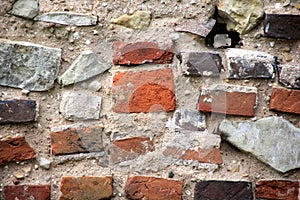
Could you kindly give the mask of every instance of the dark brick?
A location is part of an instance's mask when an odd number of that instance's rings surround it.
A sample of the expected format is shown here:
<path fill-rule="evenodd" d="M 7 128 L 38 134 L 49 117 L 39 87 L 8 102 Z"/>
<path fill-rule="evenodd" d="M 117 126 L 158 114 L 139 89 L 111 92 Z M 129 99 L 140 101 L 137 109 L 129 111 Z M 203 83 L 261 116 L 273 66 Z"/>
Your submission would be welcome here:
<path fill-rule="evenodd" d="M 279 82 L 285 86 L 285 87 L 293 89 L 300 89 L 300 65 L 296 64 L 286 64 L 284 65 L 279 65 Z"/>
<path fill-rule="evenodd" d="M 21 185 L 17 186 L 4 186 L 3 190 L 4 194 L 4 199 L 7 200 L 50 200 L 50 185 Z"/>

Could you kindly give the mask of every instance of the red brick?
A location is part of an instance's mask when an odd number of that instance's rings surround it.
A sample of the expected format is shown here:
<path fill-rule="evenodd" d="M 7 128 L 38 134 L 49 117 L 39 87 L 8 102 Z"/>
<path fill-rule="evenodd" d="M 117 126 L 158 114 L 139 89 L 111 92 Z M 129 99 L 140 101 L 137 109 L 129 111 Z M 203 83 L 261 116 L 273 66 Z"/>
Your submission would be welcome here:
<path fill-rule="evenodd" d="M 147 152 L 151 152 L 154 151 L 154 146 L 152 141 L 147 137 L 132 137 L 134 138 L 130 138 L 118 140 L 114 141 L 112 146 L 110 149 L 110 154 L 111 154 L 110 158 L 113 163 L 118 163 L 124 161 L 133 159 L 139 155 L 143 155 L 147 153 Z"/>
<path fill-rule="evenodd" d="M 259 198 L 265 199 L 280 200 L 298 200 L 299 186 L 299 182 L 288 181 L 280 180 L 260 180 L 260 181 L 256 183 L 256 197 Z"/>
<path fill-rule="evenodd" d="M 150 71 L 124 72 L 120 72 L 115 75 L 113 82 L 114 86 L 113 90 L 115 101 L 114 112 L 121 113 L 151 112 L 167 111 L 165 112 L 174 111 L 176 103 L 174 92 L 174 85 L 172 69 L 168 68 L 156 70 Z"/>
<path fill-rule="evenodd" d="M 109 198 L 112 194 L 112 178 L 111 176 L 103 177 L 93 177 L 88 176 L 84 177 L 62 177 L 61 185 L 60 189 L 61 193 L 59 200 L 92 200 L 105 199 Z"/>
<path fill-rule="evenodd" d="M 22 137 L 18 137 L 10 139 L 0 141 L 0 165 L 4 163 L 10 162 L 13 161 L 21 161 L 30 159 L 35 158 L 35 153 L 34 149 L 30 147 L 28 143 L 26 141 L 24 136 L 20 136 Z"/>
<path fill-rule="evenodd" d="M 248 117 L 255 116 L 256 96 L 256 88 L 245 87 L 245 88 L 241 87 L 231 86 L 228 85 L 220 88 L 217 87 L 214 89 L 205 90 L 200 96 L 198 107 L 199 111 L 207 112 L 220 113 L 231 115 L 248 116 Z M 231 90 L 231 87 L 236 88 L 236 89 Z"/>
<path fill-rule="evenodd" d="M 183 183 L 182 181 L 178 181 L 160 178 L 153 177 L 139 176 L 129 176 L 126 184 L 125 189 L 126 196 L 130 199 L 138 199 L 161 200 L 181 200 Z"/>
<path fill-rule="evenodd" d="M 4 191 L 4 199 L 7 200 L 17 200 L 15 199 L 22 200 L 30 200 L 34 199 L 39 200 L 50 200 L 50 185 L 21 185 L 17 186 L 4 186 L 3 193 Z"/>
<path fill-rule="evenodd" d="M 145 42 L 129 43 L 127 44 L 123 42 L 119 41 L 114 43 L 114 55 L 113 62 L 114 64 L 127 65 L 135 65 L 147 63 L 155 63 L 160 64 L 171 63 L 173 58 L 173 48 L 172 46 L 164 49 L 161 49 L 158 45 L 158 44 L 151 42 Z"/>
<path fill-rule="evenodd" d="M 291 113 L 296 114 L 300 114 L 300 90 L 294 90 L 282 88 L 273 88 L 273 89 L 269 106 L 270 110 L 275 110 L 277 111 Z"/>
<path fill-rule="evenodd" d="M 51 141 L 52 153 L 55 155 L 68 154 L 81 153 L 96 152 L 103 151 L 104 148 L 102 138 L 102 133 L 103 127 L 101 126 L 94 126 L 96 127 L 82 128 L 71 128 L 64 130 L 50 133 Z"/>
<path fill-rule="evenodd" d="M 222 164 L 222 156 L 219 149 L 214 149 L 216 148 L 210 149 L 198 149 L 197 151 L 195 150 L 181 150 L 175 147 L 169 147 L 163 152 L 164 156 L 170 156 L 174 158 L 180 158 L 186 160 L 194 160 L 205 163 L 209 163 Z"/>

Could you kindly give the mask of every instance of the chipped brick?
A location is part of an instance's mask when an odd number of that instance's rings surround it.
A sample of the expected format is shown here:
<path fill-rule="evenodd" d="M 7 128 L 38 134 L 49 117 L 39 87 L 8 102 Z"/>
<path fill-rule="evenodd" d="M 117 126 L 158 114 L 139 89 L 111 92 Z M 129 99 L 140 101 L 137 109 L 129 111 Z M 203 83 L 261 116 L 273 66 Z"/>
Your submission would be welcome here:
<path fill-rule="evenodd" d="M 4 186 L 3 191 L 5 200 L 17 200 L 15 199 L 22 200 L 30 200 L 34 199 L 39 200 L 50 200 L 50 185 L 21 185 L 17 186 L 13 185 L 14 186 Z"/>
<path fill-rule="evenodd" d="M 139 176 L 129 176 L 126 183 L 125 190 L 126 196 L 130 199 L 147 199 L 164 200 L 168 199 L 177 200 L 181 200 L 183 183 L 181 182 L 183 181 L 178 181 L 160 178 L 153 177 Z"/>
<path fill-rule="evenodd" d="M 279 65 L 279 82 L 285 86 L 285 87 L 293 89 L 300 89 L 300 65 L 296 64 L 286 64 L 284 65 Z"/>
<path fill-rule="evenodd" d="M 114 86 L 113 90 L 115 102 L 114 108 L 114 112 L 121 113 L 153 112 L 158 112 L 163 111 L 167 112 L 172 111 L 175 109 L 176 102 L 174 92 L 174 85 L 172 69 L 166 68 L 168 69 L 162 69 L 150 71 L 124 72 L 120 72 L 115 75 L 113 82 Z"/>

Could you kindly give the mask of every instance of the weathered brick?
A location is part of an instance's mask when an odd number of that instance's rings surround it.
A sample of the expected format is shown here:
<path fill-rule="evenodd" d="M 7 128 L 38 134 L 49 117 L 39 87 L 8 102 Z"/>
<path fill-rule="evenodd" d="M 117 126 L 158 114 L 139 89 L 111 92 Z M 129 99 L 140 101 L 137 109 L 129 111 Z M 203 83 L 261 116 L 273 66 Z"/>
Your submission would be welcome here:
<path fill-rule="evenodd" d="M 275 110 L 277 111 L 291 113 L 296 114 L 300 114 L 300 90 L 294 90 L 282 88 L 273 88 L 269 108 L 271 110 Z"/>
<path fill-rule="evenodd" d="M 22 137 L 11 138 L 13 139 L 8 139 L 0 141 L 0 165 L 4 163 L 10 162 L 13 161 L 21 161 L 30 159 L 35 158 L 35 153 L 34 149 L 30 147 L 28 143 L 26 141 L 24 136 L 20 136 Z"/>
<path fill-rule="evenodd" d="M 209 88 L 202 88 L 198 105 L 198 111 L 209 112 L 220 113 L 232 115 L 249 116 L 255 116 L 256 99 L 257 89 L 254 87 L 247 87 L 231 85 L 216 85 Z"/>
<path fill-rule="evenodd" d="M 178 181 L 160 178 L 153 177 L 139 176 L 129 176 L 126 183 L 125 190 L 126 196 L 130 199 L 147 199 L 164 200 L 168 199 L 177 200 L 181 200 L 183 183 L 181 182 L 183 181 Z"/>
<path fill-rule="evenodd" d="M 81 128 L 69 128 L 65 130 L 50 133 L 51 141 L 52 153 L 55 155 L 68 154 L 81 153 L 96 152 L 103 151 L 104 147 L 103 145 L 102 134 L 103 127 L 101 126 L 93 126 L 95 127 Z"/>
<path fill-rule="evenodd" d="M 113 163 L 117 163 L 128 160 L 133 159 L 139 155 L 143 155 L 147 153 L 147 152 L 151 152 L 154 151 L 154 146 L 152 141 L 147 137 L 132 137 L 134 138 L 129 138 L 117 140 L 112 143 L 112 147 L 110 149 L 110 154 L 111 154 L 110 158 Z"/>
<path fill-rule="evenodd" d="M 252 186 L 252 182 L 248 182 L 236 181 L 238 182 L 230 181 L 217 181 L 211 180 L 213 181 L 202 181 L 197 183 L 195 187 L 195 191 L 194 198 L 196 200 L 210 199 L 217 200 L 253 200 Z"/>
<path fill-rule="evenodd" d="M 105 199 L 109 198 L 112 194 L 112 178 L 111 176 L 101 177 L 94 177 L 90 176 L 80 177 L 72 177 L 66 176 L 68 177 L 62 177 L 61 185 L 60 189 L 61 193 L 59 200 L 72 200 L 70 199 L 77 200 L 94 200 Z"/>
<path fill-rule="evenodd" d="M 279 200 L 298 200 L 299 186 L 299 182 L 297 181 L 276 180 L 261 180 L 256 183 L 256 198 L 266 199 Z"/>
<path fill-rule="evenodd" d="M 3 191 L 5 200 L 17 200 L 15 199 L 22 200 L 35 200 L 33 199 L 40 200 L 50 200 L 50 185 L 20 185 L 18 186 L 15 185 L 11 186 L 4 186 Z"/>
<path fill-rule="evenodd" d="M 114 86 L 113 90 L 115 101 L 114 112 L 121 113 L 147 112 L 172 111 L 175 109 L 176 102 L 174 92 L 174 85 L 172 69 L 166 68 L 167 69 L 162 69 L 150 71 L 124 72 L 120 72 L 115 75 L 113 82 Z"/>
<path fill-rule="evenodd" d="M 280 70 L 279 71 L 279 82 L 285 86 L 285 87 L 293 89 L 300 89 L 300 65 L 296 64 L 287 64 L 283 65 L 280 65 L 278 66 Z"/>
<path fill-rule="evenodd" d="M 153 42 L 142 42 L 130 43 L 126 43 L 119 41 L 114 43 L 114 55 L 113 62 L 114 64 L 127 65 L 137 65 L 147 63 L 155 63 L 160 64 L 171 63 L 173 58 L 173 46 L 168 47 L 164 49 L 160 48 L 159 45 Z"/>
<path fill-rule="evenodd" d="M 36 101 L 30 100 L 6 100 L 4 101 L 0 101 L 0 124 L 11 123 L 16 123 L 33 122 L 35 119 L 36 114 L 36 110 L 37 104 L 36 106 Z"/>

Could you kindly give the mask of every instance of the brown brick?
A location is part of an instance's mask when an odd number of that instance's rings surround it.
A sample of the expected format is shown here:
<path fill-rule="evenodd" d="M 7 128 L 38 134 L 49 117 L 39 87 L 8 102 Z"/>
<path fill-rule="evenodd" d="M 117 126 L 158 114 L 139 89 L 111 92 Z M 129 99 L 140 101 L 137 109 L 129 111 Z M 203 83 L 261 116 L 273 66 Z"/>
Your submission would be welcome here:
<path fill-rule="evenodd" d="M 300 90 L 294 90 L 282 88 L 273 88 L 273 89 L 269 106 L 270 110 L 274 110 L 282 112 L 292 113 L 296 114 L 300 114 Z"/>
<path fill-rule="evenodd" d="M 127 65 L 135 65 L 147 63 L 155 63 L 160 64 L 171 63 L 173 58 L 173 48 L 172 46 L 164 49 L 161 49 L 156 43 L 152 42 L 145 42 L 129 43 L 127 44 L 123 42 L 119 41 L 114 43 L 114 55 L 113 62 L 114 64 Z"/>
<path fill-rule="evenodd" d="M 51 141 L 52 153 L 55 155 L 68 154 L 81 153 L 96 152 L 103 151 L 104 148 L 102 138 L 102 133 L 103 127 L 101 126 L 93 126 L 95 127 L 83 128 L 71 128 L 64 130 L 50 133 Z"/>
<path fill-rule="evenodd" d="M 174 92 L 174 85 L 172 69 L 166 68 L 167 69 L 162 69 L 150 71 L 124 72 L 120 72 L 115 75 L 113 82 L 114 86 L 113 90 L 115 101 L 114 112 L 121 113 L 126 113 L 145 112 L 174 111 L 176 103 Z"/>
<path fill-rule="evenodd" d="M 266 199 L 279 200 L 298 200 L 299 186 L 299 182 L 295 181 L 275 180 L 261 180 L 256 183 L 256 198 Z"/>
<path fill-rule="evenodd" d="M 210 89 L 203 89 L 201 93 L 198 105 L 198 110 L 200 111 L 207 112 L 220 113 L 232 115 L 249 116 L 247 117 L 255 116 L 256 97 L 257 89 L 253 87 L 247 87 L 228 85 L 217 85 Z"/>
<path fill-rule="evenodd" d="M 7 200 L 17 200 L 15 199 L 22 200 L 30 200 L 34 199 L 39 200 L 50 200 L 50 185 L 21 185 L 17 186 L 13 185 L 14 186 L 4 186 L 3 193 L 4 191 L 4 199 Z"/>
<path fill-rule="evenodd" d="M 183 181 L 178 181 L 160 178 L 153 177 L 139 176 L 129 176 L 126 184 L 125 189 L 126 196 L 130 199 L 139 199 L 168 200 L 166 199 L 175 200 L 181 200 L 183 183 L 181 182 Z"/>
<path fill-rule="evenodd" d="M 0 141 L 0 165 L 4 163 L 10 162 L 13 161 L 21 161 L 30 159 L 35 158 L 35 153 L 34 149 L 30 147 L 28 143 L 26 141 L 24 136 L 19 137 L 15 138 Z"/>
<path fill-rule="evenodd" d="M 103 177 L 93 177 L 88 176 L 84 177 L 62 177 L 61 185 L 60 189 L 61 193 L 59 200 L 92 200 L 105 199 L 109 198 L 112 194 L 112 178 L 111 176 Z"/>
<path fill-rule="evenodd" d="M 36 112 L 36 102 L 32 100 L 7 100 L 3 101 L 0 101 L 0 124 L 11 123 L 15 123 L 32 122 L 35 120 Z"/>

